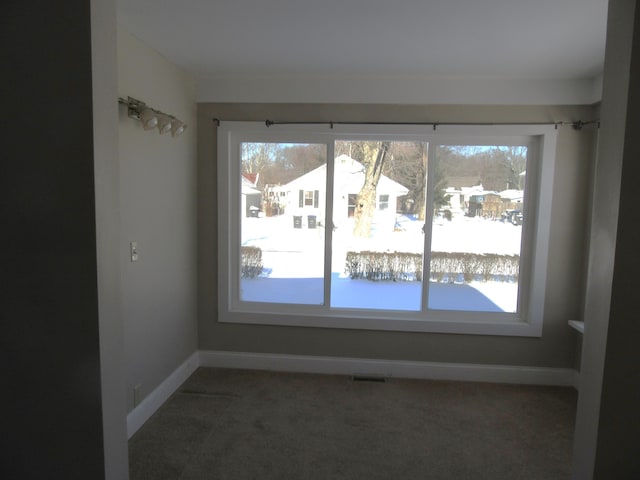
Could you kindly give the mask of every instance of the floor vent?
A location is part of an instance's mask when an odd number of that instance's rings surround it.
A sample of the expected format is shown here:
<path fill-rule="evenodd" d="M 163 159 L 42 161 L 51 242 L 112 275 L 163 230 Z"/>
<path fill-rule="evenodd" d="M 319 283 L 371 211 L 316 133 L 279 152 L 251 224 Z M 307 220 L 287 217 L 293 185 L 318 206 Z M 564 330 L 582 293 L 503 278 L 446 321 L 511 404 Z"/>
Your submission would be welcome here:
<path fill-rule="evenodd" d="M 353 375 L 352 380 L 355 382 L 364 382 L 385 383 L 387 378 L 380 376 L 358 375 L 357 375 Z"/>
<path fill-rule="evenodd" d="M 202 396 L 213 397 L 240 397 L 240 395 L 235 393 L 223 392 L 210 392 L 194 390 L 185 389 L 178 391 L 178 393 L 188 395 Z"/>

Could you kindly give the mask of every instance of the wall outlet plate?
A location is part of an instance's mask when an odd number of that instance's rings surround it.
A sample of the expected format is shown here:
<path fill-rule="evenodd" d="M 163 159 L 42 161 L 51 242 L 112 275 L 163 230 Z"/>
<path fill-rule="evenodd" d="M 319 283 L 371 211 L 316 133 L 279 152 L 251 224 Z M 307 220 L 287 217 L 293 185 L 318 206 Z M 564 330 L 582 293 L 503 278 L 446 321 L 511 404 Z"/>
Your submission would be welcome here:
<path fill-rule="evenodd" d="M 134 262 L 138 260 L 138 245 L 136 241 L 132 241 L 131 243 L 130 241 L 130 254 L 131 262 Z"/>

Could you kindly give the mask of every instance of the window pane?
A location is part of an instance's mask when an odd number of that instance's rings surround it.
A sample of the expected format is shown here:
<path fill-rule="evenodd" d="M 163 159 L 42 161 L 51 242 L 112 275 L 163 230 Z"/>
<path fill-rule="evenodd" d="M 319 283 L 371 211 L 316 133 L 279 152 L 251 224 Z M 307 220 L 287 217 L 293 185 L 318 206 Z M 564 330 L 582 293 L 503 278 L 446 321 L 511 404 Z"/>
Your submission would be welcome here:
<path fill-rule="evenodd" d="M 517 312 L 519 266 L 522 236 L 523 208 L 527 150 L 526 146 L 465 146 L 437 146 L 436 151 L 436 163 L 434 171 L 434 214 L 432 228 L 429 299 L 428 304 L 430 309 L 500 312 Z"/>
<path fill-rule="evenodd" d="M 424 242 L 422 227 L 424 223 L 427 157 L 427 144 L 422 142 L 336 141 L 335 146 L 335 170 L 334 181 L 331 307 L 418 311 L 421 307 L 421 288 Z"/>
<path fill-rule="evenodd" d="M 240 224 L 241 234 L 240 296 L 241 301 L 298 304 L 324 304 L 324 245 L 326 170 L 326 144 L 241 143 L 242 159 Z"/>

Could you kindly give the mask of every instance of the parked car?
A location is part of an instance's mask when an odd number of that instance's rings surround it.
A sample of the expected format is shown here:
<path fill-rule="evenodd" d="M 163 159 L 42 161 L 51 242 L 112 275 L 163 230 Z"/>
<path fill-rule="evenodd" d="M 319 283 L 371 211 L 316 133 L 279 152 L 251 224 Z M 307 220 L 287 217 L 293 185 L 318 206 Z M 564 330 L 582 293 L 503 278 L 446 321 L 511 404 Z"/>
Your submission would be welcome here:
<path fill-rule="evenodd" d="M 501 221 L 511 223 L 514 225 L 522 225 L 523 221 L 523 215 L 522 211 L 518 210 L 507 210 L 501 214 Z"/>

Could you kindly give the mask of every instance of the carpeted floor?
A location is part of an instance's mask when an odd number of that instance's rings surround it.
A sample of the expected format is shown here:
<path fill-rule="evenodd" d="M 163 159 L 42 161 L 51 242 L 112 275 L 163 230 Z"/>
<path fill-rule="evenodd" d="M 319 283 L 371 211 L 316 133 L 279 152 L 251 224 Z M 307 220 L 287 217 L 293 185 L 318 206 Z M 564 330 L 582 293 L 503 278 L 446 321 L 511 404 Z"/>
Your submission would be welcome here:
<path fill-rule="evenodd" d="M 569 478 L 577 393 L 571 388 L 523 386 L 475 383 L 390 379 L 383 383 L 354 381 L 351 377 L 200 368 L 136 434 L 129 442 L 131 480 L 198 479 L 297 479 L 435 479 L 548 480 Z"/>

